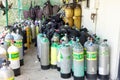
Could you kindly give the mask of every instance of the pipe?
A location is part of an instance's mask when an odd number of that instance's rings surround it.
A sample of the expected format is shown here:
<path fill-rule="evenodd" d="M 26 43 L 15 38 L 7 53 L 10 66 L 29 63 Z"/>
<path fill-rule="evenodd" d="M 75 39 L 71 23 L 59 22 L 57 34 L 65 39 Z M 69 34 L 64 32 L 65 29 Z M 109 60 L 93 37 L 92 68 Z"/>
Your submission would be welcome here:
<path fill-rule="evenodd" d="M 6 9 L 5 7 L 6 15 L 6 26 L 8 26 L 8 0 L 6 0 Z"/>

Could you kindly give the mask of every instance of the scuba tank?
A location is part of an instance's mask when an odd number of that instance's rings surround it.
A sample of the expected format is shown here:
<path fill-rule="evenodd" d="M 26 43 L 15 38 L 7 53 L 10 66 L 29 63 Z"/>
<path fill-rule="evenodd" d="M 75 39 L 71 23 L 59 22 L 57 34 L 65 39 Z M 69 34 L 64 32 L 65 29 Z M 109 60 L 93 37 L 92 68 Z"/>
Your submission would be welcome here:
<path fill-rule="evenodd" d="M 72 37 L 68 44 L 69 44 L 71 48 L 71 52 L 73 53 L 73 49 L 75 45 L 76 41 L 75 43 L 75 39 L 76 38 Z M 71 59 L 72 65 L 71 63 L 72 70 L 71 74 L 72 73 L 73 76 L 73 56 L 72 57 L 72 61 Z"/>
<path fill-rule="evenodd" d="M 33 23 L 31 22 L 30 28 L 31 27 L 32 38 L 32 42 L 35 42 L 35 27 Z"/>
<path fill-rule="evenodd" d="M 23 37 L 19 34 L 19 30 L 17 28 L 16 34 L 14 38 L 15 43 L 14 44 L 19 50 L 20 62 L 20 66 L 24 65 L 23 52 L 23 41 L 22 43 Z"/>
<path fill-rule="evenodd" d="M 8 60 L 10 61 L 10 65 L 9 66 L 13 69 L 15 76 L 21 75 L 20 74 L 20 61 L 18 60 L 20 60 L 19 56 L 20 52 L 19 54 L 19 49 L 15 46 L 13 45 L 13 41 L 12 44 L 8 49 Z"/>
<path fill-rule="evenodd" d="M 7 45 L 5 45 L 5 42 L 3 37 L 0 41 L 1 47 L 5 49 L 7 52 Z"/>
<path fill-rule="evenodd" d="M 58 45 L 59 41 L 59 35 L 56 33 L 55 32 L 51 40 L 52 41 L 51 48 L 51 68 L 55 69 L 56 67 L 57 69 L 57 59 L 58 51 L 58 47 L 59 43 Z"/>
<path fill-rule="evenodd" d="M 7 60 L 7 53 L 5 49 L 2 45 L 2 44 L 1 42 L 0 51 L 0 68 L 2 66 L 2 62 L 3 60 Z"/>
<path fill-rule="evenodd" d="M 73 50 L 75 43 L 75 39 L 73 38 L 72 37 L 70 41 L 69 42 L 70 47 L 71 45 L 72 50 Z"/>
<path fill-rule="evenodd" d="M 35 38 L 35 48 L 37 45 L 37 36 L 39 33 L 39 26 L 37 21 L 35 29 L 36 32 L 35 35 L 36 33 Z"/>
<path fill-rule="evenodd" d="M 86 78 L 89 80 L 89 79 L 92 80 L 96 80 L 97 78 L 97 48 L 95 44 L 94 44 L 92 39 L 91 38 L 90 42 L 86 48 L 87 49 L 87 53 L 86 57 L 87 61 L 87 65 Z"/>
<path fill-rule="evenodd" d="M 52 37 L 51 41 L 59 43 L 59 34 L 58 33 L 54 33 L 53 37 Z"/>
<path fill-rule="evenodd" d="M 81 8 L 82 10 L 81 5 L 77 4 L 75 8 L 74 9 L 74 17 L 73 15 L 74 23 L 75 27 L 80 30 L 81 26 L 81 20 L 82 12 Z"/>
<path fill-rule="evenodd" d="M 71 61 L 72 57 L 72 53 L 71 50 L 70 45 L 69 45 L 64 42 L 63 41 L 62 47 L 60 49 L 60 68 L 61 78 L 70 78 L 71 76 L 71 66 L 72 62 Z"/>
<path fill-rule="evenodd" d="M 15 34 L 16 35 L 14 31 L 12 31 L 11 34 L 13 37 L 14 38 L 15 38 Z"/>
<path fill-rule="evenodd" d="M 35 32 L 36 30 L 36 34 L 35 38 L 39 33 L 39 23 L 37 21 L 35 26 L 36 26 Z"/>
<path fill-rule="evenodd" d="M 30 48 L 30 27 L 28 26 L 25 27 L 26 32 L 27 44 L 26 43 L 27 48 Z"/>
<path fill-rule="evenodd" d="M 14 80 L 14 73 L 12 69 L 7 65 L 10 65 L 6 63 L 8 62 L 4 63 L 6 62 L 2 63 L 2 67 L 0 69 L 0 80 Z"/>
<path fill-rule="evenodd" d="M 65 17 L 73 17 L 74 12 L 73 11 L 73 7 L 72 9 L 71 5 L 67 5 L 65 9 Z"/>
<path fill-rule="evenodd" d="M 84 54 L 82 45 L 79 43 L 79 39 L 78 38 L 74 46 L 73 51 L 73 66 L 74 76 L 74 80 L 84 80 Z"/>
<path fill-rule="evenodd" d="M 46 36 L 45 34 L 41 41 L 41 52 L 43 52 L 39 55 L 41 55 L 40 60 L 41 58 L 41 68 L 44 70 L 46 70 L 50 68 L 50 64 L 49 53 L 49 41 L 47 37 Z"/>
<path fill-rule="evenodd" d="M 4 44 L 7 48 L 8 50 L 8 48 L 11 44 L 11 40 L 14 40 L 14 37 L 11 35 L 10 30 L 5 37 L 5 43 Z"/>
<path fill-rule="evenodd" d="M 66 33 L 61 39 L 61 41 L 64 41 L 64 43 L 68 43 L 68 37 Z"/>
<path fill-rule="evenodd" d="M 40 33 L 41 32 L 42 22 L 42 20 L 39 20 L 38 22 L 39 28 Z"/>
<path fill-rule="evenodd" d="M 87 54 L 87 50 L 86 49 L 90 42 L 90 38 L 89 36 L 87 40 L 84 44 L 84 62 L 85 74 L 86 74 L 87 62 L 86 56 Z"/>
<path fill-rule="evenodd" d="M 97 37 L 95 33 L 94 38 L 95 36 L 94 41 L 94 43 L 98 49 L 97 48 L 97 52 L 98 54 L 96 55 L 99 55 L 99 51 L 100 39 L 98 36 Z M 98 74 L 99 64 L 99 56 L 97 56 L 97 72 Z"/>
<path fill-rule="evenodd" d="M 58 45 L 57 50 L 57 70 L 60 71 L 60 49 L 62 46 L 63 45 Z"/>
<path fill-rule="evenodd" d="M 107 41 L 105 38 L 101 44 L 100 43 L 99 50 L 99 78 L 102 80 L 109 80 L 109 76 L 110 72 L 109 70 L 110 66 L 109 67 L 110 63 L 110 52 L 108 51 L 110 51 L 109 47 L 107 43 Z"/>
<path fill-rule="evenodd" d="M 56 67 L 57 69 L 57 51 L 58 43 L 54 42 L 53 42 L 51 46 L 51 68 L 55 69 Z"/>
<path fill-rule="evenodd" d="M 37 57 L 40 62 L 41 55 L 42 51 L 41 53 L 41 47 L 42 49 L 41 45 L 41 41 L 44 36 L 43 37 L 43 33 L 42 35 L 41 33 L 37 35 L 37 52 L 38 50 Z"/>
<path fill-rule="evenodd" d="M 65 16 L 64 20 L 66 24 L 68 23 L 70 27 L 72 27 L 74 23 L 72 22 L 74 21 L 73 18 L 69 17 L 68 18 L 66 17 Z"/>
<path fill-rule="evenodd" d="M 72 6 L 71 5 L 67 5 L 65 9 L 65 17 L 63 18 L 66 24 L 67 22 L 71 28 L 73 25 L 73 16 L 74 12 Z"/>
<path fill-rule="evenodd" d="M 25 27 L 25 25 L 22 25 L 22 31 L 23 35 L 22 33 L 23 39 L 23 51 L 24 53 L 27 48 L 27 37 Z"/>

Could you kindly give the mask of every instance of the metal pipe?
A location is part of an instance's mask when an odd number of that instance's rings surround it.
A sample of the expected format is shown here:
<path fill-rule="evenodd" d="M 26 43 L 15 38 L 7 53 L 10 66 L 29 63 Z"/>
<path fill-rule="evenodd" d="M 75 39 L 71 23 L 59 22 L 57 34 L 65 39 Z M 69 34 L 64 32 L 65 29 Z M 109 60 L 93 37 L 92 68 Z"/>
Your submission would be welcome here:
<path fill-rule="evenodd" d="M 6 9 L 5 7 L 6 15 L 6 26 L 8 26 L 8 0 L 6 0 Z"/>
<path fill-rule="evenodd" d="M 22 4 L 21 6 L 21 0 L 18 0 L 18 17 L 20 21 L 21 19 L 21 8 Z"/>

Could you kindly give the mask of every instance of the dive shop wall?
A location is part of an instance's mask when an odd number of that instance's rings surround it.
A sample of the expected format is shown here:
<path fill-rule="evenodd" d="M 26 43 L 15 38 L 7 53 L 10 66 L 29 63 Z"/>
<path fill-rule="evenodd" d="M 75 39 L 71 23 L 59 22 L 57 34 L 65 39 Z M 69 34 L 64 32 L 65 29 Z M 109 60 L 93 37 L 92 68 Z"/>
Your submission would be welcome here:
<path fill-rule="evenodd" d="M 83 19 L 82 25 L 86 27 L 91 31 L 89 32 L 95 33 L 103 39 L 108 39 L 108 41 L 110 45 L 111 51 L 110 50 L 111 54 L 110 52 L 111 57 L 109 58 L 111 58 L 110 63 L 110 76 L 111 80 L 117 80 L 118 70 L 119 56 L 120 44 L 119 40 L 120 42 L 120 21 L 119 23 L 120 19 L 120 0 L 90 0 L 90 7 L 88 8 L 87 9 L 85 1 L 82 2 L 83 13 L 81 14 L 83 14 L 82 21 Z M 91 20 L 91 14 L 96 14 L 95 19 L 94 17 L 94 21 L 92 20 Z"/>

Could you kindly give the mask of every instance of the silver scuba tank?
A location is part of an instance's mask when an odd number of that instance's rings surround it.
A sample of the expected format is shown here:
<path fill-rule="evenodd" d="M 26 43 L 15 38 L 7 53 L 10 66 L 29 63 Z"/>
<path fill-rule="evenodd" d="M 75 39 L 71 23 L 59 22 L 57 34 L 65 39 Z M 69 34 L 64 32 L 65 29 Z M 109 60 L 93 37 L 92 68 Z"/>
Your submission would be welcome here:
<path fill-rule="evenodd" d="M 72 54 L 73 55 L 73 49 L 75 45 L 76 42 L 74 37 L 72 37 L 68 44 L 70 45 Z M 72 61 L 71 59 L 72 65 L 71 63 L 72 70 L 71 74 L 72 73 L 73 76 L 73 56 L 72 57 Z"/>
<path fill-rule="evenodd" d="M 31 26 L 30 24 L 32 36 L 32 41 L 35 42 L 35 35 L 36 37 L 35 31 L 36 33 L 35 29 L 35 25 L 31 22 Z"/>
<path fill-rule="evenodd" d="M 8 48 L 11 44 L 11 40 L 14 40 L 14 37 L 12 36 L 10 30 L 5 37 L 5 41 L 4 44 L 7 48 L 8 50 Z"/>
<path fill-rule="evenodd" d="M 40 60 L 41 58 L 41 67 L 44 71 L 45 70 L 50 68 L 50 61 L 49 56 L 50 58 L 49 47 L 49 41 L 47 37 L 46 36 L 45 34 L 41 41 L 41 53 L 42 51 L 41 55 Z"/>
<path fill-rule="evenodd" d="M 19 50 L 20 63 L 20 66 L 24 65 L 23 50 L 23 41 L 22 43 L 23 37 L 19 34 L 19 30 L 17 28 L 16 33 L 14 36 L 14 39 L 15 43 L 14 44 Z"/>
<path fill-rule="evenodd" d="M 94 44 L 92 39 L 91 38 L 89 45 L 86 47 L 87 51 L 86 60 L 87 58 L 87 68 L 86 75 L 87 79 L 94 80 L 98 79 L 97 78 L 97 48 L 95 44 Z"/>
<path fill-rule="evenodd" d="M 41 33 L 42 24 L 42 20 L 39 20 L 38 22 L 39 26 L 39 30 Z"/>
<path fill-rule="evenodd" d="M 73 51 L 73 70 L 74 74 L 73 72 L 74 76 L 74 80 L 84 80 L 84 54 L 82 45 L 79 43 L 79 39 L 78 38 L 74 46 Z"/>
<path fill-rule="evenodd" d="M 37 36 L 37 57 L 40 62 L 41 54 L 42 53 L 41 50 L 42 46 L 41 45 L 41 41 L 43 37 L 44 37 L 42 33 L 39 33 Z"/>
<path fill-rule="evenodd" d="M 5 63 L 2 63 L 2 67 L 0 69 L 0 80 L 14 80 L 14 73 L 12 69 Z"/>
<path fill-rule="evenodd" d="M 88 37 L 88 38 L 84 45 L 84 66 L 85 72 L 86 74 L 87 62 L 86 56 L 87 54 L 87 50 L 86 49 L 90 42 L 90 37 Z"/>
<path fill-rule="evenodd" d="M 60 49 L 60 68 L 61 78 L 70 78 L 71 76 L 71 66 L 72 62 L 71 61 L 72 57 L 72 53 L 71 50 L 70 45 L 69 45 L 65 43 L 63 43 L 62 47 Z"/>
<path fill-rule="evenodd" d="M 15 76 L 21 75 L 20 74 L 20 60 L 19 53 L 20 55 L 19 50 L 16 46 L 13 45 L 13 41 L 12 44 L 8 49 L 7 51 L 8 53 L 8 60 L 10 61 L 10 65 L 9 66 L 13 69 Z"/>
<path fill-rule="evenodd" d="M 0 49 L 0 68 L 2 66 L 2 62 L 3 60 L 7 60 L 7 54 L 6 50 L 2 45 L 2 44 L 1 42 Z"/>
<path fill-rule="evenodd" d="M 105 38 L 101 44 L 100 43 L 99 50 L 99 71 L 98 69 L 99 73 L 99 78 L 102 80 L 109 80 L 109 78 L 110 70 L 109 72 L 110 66 L 110 51 L 109 47 L 107 43 L 107 41 Z"/>
<path fill-rule="evenodd" d="M 60 49 L 62 45 L 60 43 L 57 48 L 57 70 L 60 71 Z"/>
<path fill-rule="evenodd" d="M 54 34 L 51 40 L 51 41 L 59 43 L 59 34 L 55 33 Z"/>
<path fill-rule="evenodd" d="M 68 43 L 68 37 L 66 33 L 61 39 L 61 41 L 65 41 L 63 42 Z"/>

